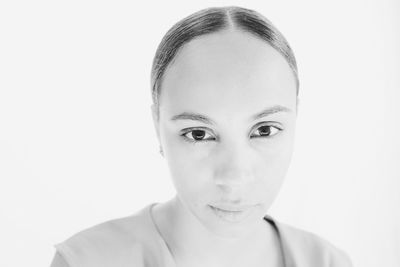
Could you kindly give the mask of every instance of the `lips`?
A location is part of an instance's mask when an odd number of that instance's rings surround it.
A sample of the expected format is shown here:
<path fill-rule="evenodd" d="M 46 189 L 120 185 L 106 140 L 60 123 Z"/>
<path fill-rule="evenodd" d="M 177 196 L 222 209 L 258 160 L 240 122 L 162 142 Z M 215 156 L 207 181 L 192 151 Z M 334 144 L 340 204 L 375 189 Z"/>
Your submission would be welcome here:
<path fill-rule="evenodd" d="M 227 205 L 209 205 L 210 208 L 213 213 L 220 219 L 227 222 L 232 223 L 237 223 L 241 221 L 243 221 L 255 210 L 251 207 L 254 207 L 254 205 L 237 206 Z"/>
<path fill-rule="evenodd" d="M 250 208 L 254 207 L 256 205 L 238 205 L 220 204 L 212 204 L 214 205 L 209 205 L 211 206 L 218 209 L 225 211 L 234 212 L 241 212 L 249 209 Z"/>

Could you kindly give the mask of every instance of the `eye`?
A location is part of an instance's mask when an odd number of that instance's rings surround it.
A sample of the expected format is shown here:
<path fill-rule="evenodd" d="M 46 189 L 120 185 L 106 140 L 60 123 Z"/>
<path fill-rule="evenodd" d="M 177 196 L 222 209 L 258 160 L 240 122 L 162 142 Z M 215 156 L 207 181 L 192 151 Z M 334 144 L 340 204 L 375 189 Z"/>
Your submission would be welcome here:
<path fill-rule="evenodd" d="M 275 135 L 281 131 L 282 131 L 282 129 L 278 127 L 271 125 L 263 125 L 257 129 L 256 132 L 258 131 L 261 134 L 255 136 L 256 138 L 265 137 L 271 137 Z"/>
<path fill-rule="evenodd" d="M 197 128 L 188 128 L 190 129 L 185 129 L 181 135 L 185 141 L 192 143 L 203 143 L 216 140 L 212 135 L 208 134 L 206 130 L 205 129 Z M 259 135 L 253 135 L 253 137 L 260 138 L 266 138 L 271 137 L 279 133 L 282 129 L 276 126 L 270 125 L 262 125 L 261 127 L 257 128 Z M 207 137 L 207 135 L 211 136 L 212 137 Z"/>
<path fill-rule="evenodd" d="M 195 129 L 190 129 L 184 132 L 182 135 L 185 141 L 191 142 L 192 143 L 203 142 L 207 142 L 213 140 L 215 140 L 215 138 L 205 138 L 205 137 L 207 133 L 206 131 L 202 129 L 194 128 Z"/>

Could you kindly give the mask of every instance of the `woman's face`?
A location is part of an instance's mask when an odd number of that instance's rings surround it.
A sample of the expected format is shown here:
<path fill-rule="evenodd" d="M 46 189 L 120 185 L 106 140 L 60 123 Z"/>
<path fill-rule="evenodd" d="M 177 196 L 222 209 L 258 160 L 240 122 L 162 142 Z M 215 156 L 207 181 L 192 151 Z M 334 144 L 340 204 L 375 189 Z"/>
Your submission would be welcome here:
<path fill-rule="evenodd" d="M 230 236 L 247 229 L 257 223 L 263 222 L 263 217 L 276 197 L 290 163 L 293 146 L 296 116 L 296 87 L 294 74 L 283 56 L 264 41 L 258 39 L 250 34 L 238 31 L 226 31 L 204 36 L 187 43 L 178 54 L 164 75 L 160 103 L 160 118 L 155 123 L 159 139 L 169 166 L 178 197 L 185 207 L 208 229 L 219 235 Z"/>

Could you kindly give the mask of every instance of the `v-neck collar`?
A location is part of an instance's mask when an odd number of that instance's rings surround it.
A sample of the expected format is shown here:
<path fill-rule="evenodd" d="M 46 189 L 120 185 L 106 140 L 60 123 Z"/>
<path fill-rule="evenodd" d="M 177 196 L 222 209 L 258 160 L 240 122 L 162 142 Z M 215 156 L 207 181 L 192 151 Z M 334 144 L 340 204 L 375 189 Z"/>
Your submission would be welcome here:
<path fill-rule="evenodd" d="M 154 205 L 158 204 L 158 202 L 154 202 L 146 206 L 144 209 L 145 214 L 150 226 L 153 230 L 154 235 L 158 242 L 162 248 L 164 260 L 163 265 L 163 266 L 168 267 L 177 267 L 177 265 L 172 255 L 172 252 L 162 235 L 154 220 L 152 213 L 152 209 Z"/>
<path fill-rule="evenodd" d="M 265 215 L 263 219 L 272 225 L 277 234 L 281 250 L 283 255 L 283 259 L 284 267 L 295 267 L 295 263 L 293 259 L 293 256 L 290 250 L 289 245 L 286 239 L 279 223 L 269 215 Z M 172 255 L 172 252 L 162 235 L 159 229 L 155 223 L 152 213 L 152 209 L 154 205 L 158 204 L 158 202 L 155 202 L 148 205 L 145 209 L 146 214 L 151 226 L 155 231 L 156 237 L 158 241 L 163 248 L 164 251 L 167 251 L 166 255 L 167 259 L 164 259 L 169 263 L 163 266 L 174 267 L 178 267 Z"/>
<path fill-rule="evenodd" d="M 280 223 L 273 218 L 269 215 L 265 215 L 263 220 L 265 220 L 272 225 L 276 232 L 278 236 L 278 238 L 280 245 L 281 250 L 283 255 L 283 259 L 284 267 L 296 267 L 293 255 L 290 248 L 290 245 Z"/>

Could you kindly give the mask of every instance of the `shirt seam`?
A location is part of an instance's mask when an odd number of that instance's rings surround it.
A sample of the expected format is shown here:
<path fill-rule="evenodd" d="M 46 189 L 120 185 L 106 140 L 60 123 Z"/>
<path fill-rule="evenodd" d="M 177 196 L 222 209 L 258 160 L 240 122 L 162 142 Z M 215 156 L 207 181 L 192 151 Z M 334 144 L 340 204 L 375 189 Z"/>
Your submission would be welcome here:
<path fill-rule="evenodd" d="M 74 254 L 67 244 L 63 243 L 60 243 L 53 246 L 56 248 L 57 252 L 59 252 L 68 265 L 68 267 L 81 267 L 76 261 L 74 257 Z"/>

